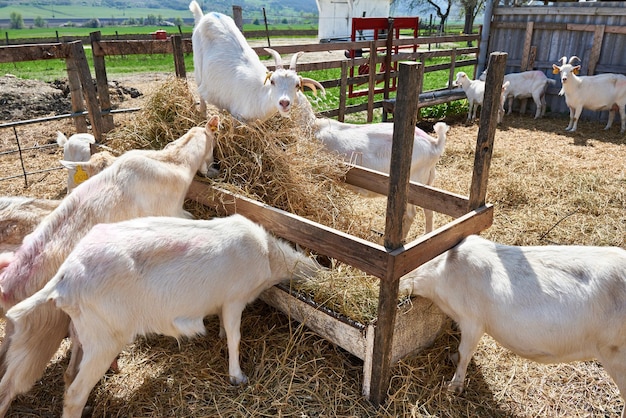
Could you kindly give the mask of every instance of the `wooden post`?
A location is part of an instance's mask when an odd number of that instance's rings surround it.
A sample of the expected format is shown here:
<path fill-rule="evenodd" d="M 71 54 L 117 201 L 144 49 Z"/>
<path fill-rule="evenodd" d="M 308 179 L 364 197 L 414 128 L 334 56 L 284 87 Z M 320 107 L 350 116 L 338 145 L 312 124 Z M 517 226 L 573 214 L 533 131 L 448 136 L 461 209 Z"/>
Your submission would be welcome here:
<path fill-rule="evenodd" d="M 449 89 L 452 89 L 453 85 L 453 81 L 455 80 L 455 72 L 456 64 L 457 52 L 457 48 L 453 46 L 450 58 L 451 60 L 449 72 L 448 85 Z M 476 78 L 476 73 L 474 76 L 475 80 Z"/>
<path fill-rule="evenodd" d="M 175 68 L 176 76 L 180 78 L 186 78 L 186 70 L 184 60 L 184 55 L 181 35 L 172 35 L 171 38 Z"/>
<path fill-rule="evenodd" d="M 345 60 L 341 62 L 341 77 L 340 81 L 339 102 L 338 117 L 338 121 L 343 122 L 345 118 L 346 104 L 347 87 L 348 69 L 348 62 L 349 61 Z"/>
<path fill-rule="evenodd" d="M 593 43 L 589 60 L 587 75 L 594 75 L 597 63 L 600 57 L 603 39 L 605 31 L 605 25 L 596 25 L 595 28 L 593 40 Z"/>
<path fill-rule="evenodd" d="M 77 114 L 84 112 L 85 108 L 83 100 L 83 94 L 77 67 L 74 59 L 70 53 L 66 60 L 66 69 L 68 76 L 68 81 L 70 92 L 70 96 L 72 109 L 72 113 Z M 88 132 L 87 124 L 85 116 L 77 116 L 72 118 L 77 132 L 82 133 Z"/>
<path fill-rule="evenodd" d="M 374 99 L 374 92 L 376 88 L 376 75 L 377 55 L 376 44 L 374 40 L 370 44 L 369 70 L 368 77 L 368 91 L 367 114 L 367 123 L 371 123 L 373 119 Z"/>
<path fill-rule="evenodd" d="M 488 65 L 489 70 L 486 77 L 485 86 L 485 92 L 480 117 L 480 123 L 476 146 L 473 176 L 470 191 L 468 207 L 468 211 L 474 210 L 485 205 L 488 178 L 496 128 L 504 71 L 508 54 L 504 52 L 494 52 L 490 54 Z"/>
<path fill-rule="evenodd" d="M 534 26 L 534 22 L 530 21 L 526 24 L 525 38 L 522 55 L 522 59 L 521 64 L 520 71 L 526 71 L 529 67 L 529 57 L 531 45 Z"/>
<path fill-rule="evenodd" d="M 94 68 L 95 72 L 99 103 L 102 112 L 110 112 L 112 107 L 109 93 L 107 76 L 106 71 L 105 59 L 104 55 L 99 53 L 98 43 L 101 41 L 101 31 L 98 31 L 90 33 L 90 39 L 92 50 Z M 103 126 L 104 132 L 108 132 L 114 128 L 113 114 L 108 113 L 103 116 Z"/>
<path fill-rule="evenodd" d="M 233 19 L 236 25 L 243 34 L 243 22 L 242 11 L 242 7 L 238 5 L 233 5 L 232 7 L 233 15 Z"/>
<path fill-rule="evenodd" d="M 77 71 L 86 101 L 93 134 L 97 142 L 102 142 L 104 130 L 100 107 L 97 98 L 96 92 L 91 75 L 82 43 L 81 41 L 75 41 L 70 44 L 69 56 L 75 61 Z"/>
<path fill-rule="evenodd" d="M 393 42 L 394 18 L 388 18 L 388 29 L 386 43 L 386 54 L 384 58 L 385 71 L 384 72 L 384 79 L 383 100 L 389 100 L 390 78 L 392 61 L 393 47 Z M 383 105 L 383 111 L 382 116 L 383 122 L 387 122 L 387 113 Z"/>
<path fill-rule="evenodd" d="M 400 63 L 399 68 L 399 74 L 394 121 L 394 127 L 391 160 L 389 175 L 389 191 L 388 195 L 384 244 L 388 252 L 401 247 L 403 243 L 403 220 L 406 210 L 411 159 L 418 104 L 418 96 L 415 92 L 419 83 L 419 78 L 421 63 Z M 390 378 L 391 354 L 397 306 L 399 277 L 394 264 L 394 259 L 390 258 L 386 275 L 380 282 L 378 317 L 375 332 L 370 399 L 376 406 L 380 404 L 385 400 Z"/>

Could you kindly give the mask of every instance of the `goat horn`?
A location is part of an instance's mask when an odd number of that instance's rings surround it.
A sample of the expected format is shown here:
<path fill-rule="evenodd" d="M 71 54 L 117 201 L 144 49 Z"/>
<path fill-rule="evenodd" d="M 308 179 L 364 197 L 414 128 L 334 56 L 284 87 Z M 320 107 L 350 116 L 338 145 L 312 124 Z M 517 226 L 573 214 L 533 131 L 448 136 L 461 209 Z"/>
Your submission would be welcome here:
<path fill-rule="evenodd" d="M 297 61 L 303 53 L 303 51 L 300 51 L 292 56 L 289 69 L 295 71 L 296 69 L 296 65 Z"/>
<path fill-rule="evenodd" d="M 264 48 L 265 51 L 269 53 L 273 57 L 275 61 L 275 65 L 276 69 L 282 69 L 282 59 L 279 53 L 276 51 L 272 49 L 268 48 Z"/>
<path fill-rule="evenodd" d="M 567 58 L 568 57 L 564 56 L 559 60 L 561 62 L 561 66 L 565 65 L 567 62 Z"/>
<path fill-rule="evenodd" d="M 573 60 L 575 59 L 579 61 L 580 63 L 581 59 L 576 56 L 571 56 L 568 63 L 573 65 Z"/>
<path fill-rule="evenodd" d="M 305 78 L 301 77 L 300 79 L 302 88 L 307 87 L 308 87 L 313 91 L 314 95 L 318 96 L 317 95 L 317 89 L 319 88 L 322 92 L 323 95 L 325 95 L 325 90 L 323 86 L 318 82 L 315 80 L 309 78 Z"/>

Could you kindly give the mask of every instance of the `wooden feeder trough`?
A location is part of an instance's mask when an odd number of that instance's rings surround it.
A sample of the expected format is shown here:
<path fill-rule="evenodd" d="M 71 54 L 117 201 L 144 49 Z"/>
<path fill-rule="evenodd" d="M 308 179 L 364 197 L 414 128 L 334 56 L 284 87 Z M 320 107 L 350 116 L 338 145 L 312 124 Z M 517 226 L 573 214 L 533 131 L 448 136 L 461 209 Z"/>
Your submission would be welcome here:
<path fill-rule="evenodd" d="M 395 114 L 390 176 L 356 166 L 350 168 L 346 176 L 347 183 L 388 196 L 385 236 L 385 245 L 376 244 L 262 203 L 201 182 L 193 181 L 187 197 L 225 214 L 239 213 L 262 225 L 275 235 L 355 267 L 380 279 L 378 316 L 372 324 L 360 324 L 320 306 L 285 287 L 276 286 L 262 294 L 263 300 L 364 361 L 363 394 L 375 404 L 379 404 L 384 400 L 389 384 L 391 364 L 430 345 L 437 336 L 448 319 L 429 299 L 413 298 L 411 303 L 398 307 L 398 286 L 400 277 L 454 246 L 466 236 L 478 233 L 492 225 L 493 206 L 485 203 L 487 181 L 495 132 L 500 89 L 489 86 L 501 85 L 506 61 L 506 53 L 493 53 L 490 58 L 486 92 L 482 110 L 475 157 L 474 170 L 469 198 L 409 181 L 409 170 L 418 96 L 414 93 L 424 69 L 417 63 L 400 64 L 399 83 Z M 402 219 L 407 202 L 451 216 L 455 219 L 441 227 L 410 242 L 403 244 L 401 239 Z"/>

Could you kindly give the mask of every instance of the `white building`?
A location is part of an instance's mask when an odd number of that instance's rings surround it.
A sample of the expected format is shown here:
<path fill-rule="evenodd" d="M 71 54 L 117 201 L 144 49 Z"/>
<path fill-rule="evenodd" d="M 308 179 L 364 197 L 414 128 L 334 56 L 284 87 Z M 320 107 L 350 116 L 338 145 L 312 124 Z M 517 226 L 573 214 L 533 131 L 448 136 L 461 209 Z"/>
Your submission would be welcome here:
<path fill-rule="evenodd" d="M 351 34 L 351 23 L 353 17 L 390 17 L 390 0 L 316 0 L 319 13 L 318 38 L 322 42 L 327 42 L 335 40 L 341 40 L 345 41 L 350 40 Z"/>

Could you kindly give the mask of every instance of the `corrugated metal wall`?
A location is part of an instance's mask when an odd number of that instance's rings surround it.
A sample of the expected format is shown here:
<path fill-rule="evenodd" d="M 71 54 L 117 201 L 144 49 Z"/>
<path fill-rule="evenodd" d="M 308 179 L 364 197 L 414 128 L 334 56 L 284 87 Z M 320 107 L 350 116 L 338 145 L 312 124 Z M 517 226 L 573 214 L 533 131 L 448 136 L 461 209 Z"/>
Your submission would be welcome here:
<path fill-rule="evenodd" d="M 626 74 L 626 2 L 620 1 L 603 2 L 559 3 L 555 5 L 524 7 L 494 7 L 489 39 L 488 52 L 503 51 L 508 53 L 506 73 L 535 69 L 543 71 L 548 77 L 556 79 L 557 83 L 548 90 L 547 105 L 550 112 L 569 113 L 564 97 L 558 95 L 561 85 L 558 75 L 552 74 L 552 64 L 559 63 L 560 57 L 576 55 L 582 60 L 581 75 L 588 75 L 612 72 Z M 608 112 L 598 112 L 584 111 L 582 118 L 606 120 Z M 530 99 L 530 106 L 535 107 Z"/>

